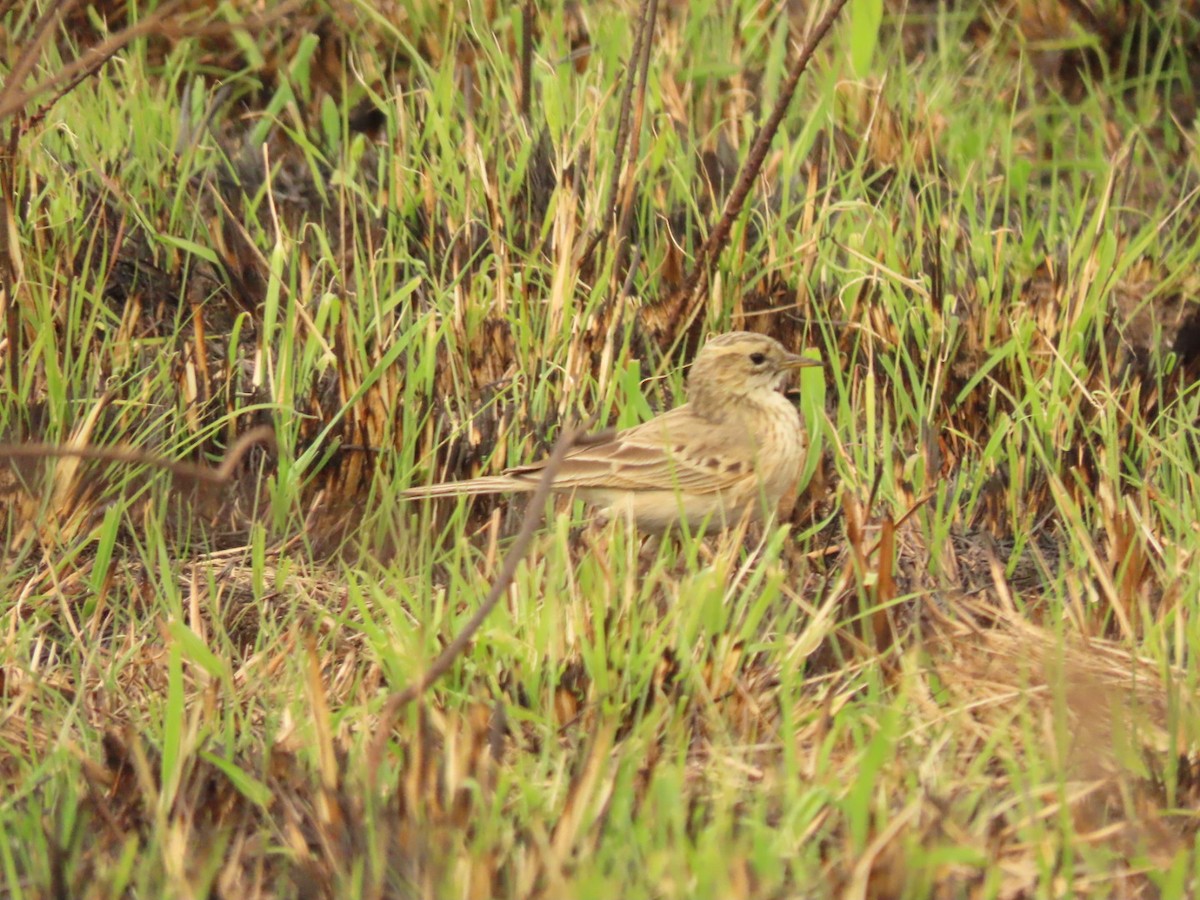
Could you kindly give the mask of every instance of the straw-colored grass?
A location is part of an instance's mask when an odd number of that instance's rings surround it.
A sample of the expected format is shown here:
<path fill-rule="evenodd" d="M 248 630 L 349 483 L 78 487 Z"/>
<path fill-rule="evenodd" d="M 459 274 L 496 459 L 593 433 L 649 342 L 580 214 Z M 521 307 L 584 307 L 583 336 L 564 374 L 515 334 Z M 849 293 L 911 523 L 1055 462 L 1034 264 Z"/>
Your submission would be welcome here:
<path fill-rule="evenodd" d="M 811 59 L 719 253 L 706 244 L 823 7 L 716 0 L 656 5 L 646 41 L 636 37 L 651 4 L 340 3 L 22 5 L 0 8 L 0 691 L 0 896 L 742 897 L 1190 897 L 1200 876 L 1197 653 L 1198 282 L 1196 108 L 1198 9 L 1050 2 L 958 8 L 852 0 Z M 619 521 L 599 527 L 569 501 L 527 511 L 520 497 L 405 503 L 406 486 L 493 471 L 547 452 L 570 423 L 626 427 L 679 400 L 687 362 L 708 332 L 758 329 L 831 364 L 796 390 L 813 439 L 806 493 L 789 523 L 651 543 Z M 444 674 L 401 705 L 492 592 L 499 600 Z M 513 536 L 545 512 L 527 548 Z"/>

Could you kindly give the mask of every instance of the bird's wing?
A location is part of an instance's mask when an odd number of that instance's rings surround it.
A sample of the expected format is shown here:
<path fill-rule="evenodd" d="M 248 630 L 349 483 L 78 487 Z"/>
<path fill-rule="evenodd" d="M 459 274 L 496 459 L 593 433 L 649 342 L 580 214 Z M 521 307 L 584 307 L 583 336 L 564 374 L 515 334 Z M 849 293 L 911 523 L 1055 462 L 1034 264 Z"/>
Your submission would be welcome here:
<path fill-rule="evenodd" d="M 684 405 L 642 424 L 621 432 L 610 440 L 581 446 L 571 451 L 563 461 L 555 477 L 555 487 L 560 490 L 591 488 L 628 491 L 675 490 L 691 493 L 720 492 L 734 487 L 753 474 L 753 448 L 743 440 L 732 438 L 711 424 L 699 419 Z M 545 461 L 506 470 L 506 475 L 518 479 L 536 478 Z"/>

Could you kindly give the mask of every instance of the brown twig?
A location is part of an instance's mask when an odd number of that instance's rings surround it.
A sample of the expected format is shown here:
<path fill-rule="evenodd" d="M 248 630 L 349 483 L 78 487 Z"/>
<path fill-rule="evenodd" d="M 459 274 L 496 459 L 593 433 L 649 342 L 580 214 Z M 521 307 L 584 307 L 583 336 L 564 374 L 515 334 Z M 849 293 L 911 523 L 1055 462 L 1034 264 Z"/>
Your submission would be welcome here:
<path fill-rule="evenodd" d="M 818 47 L 828 33 L 847 0 L 834 0 L 833 4 L 816 26 L 790 69 L 771 114 L 758 130 L 734 187 L 727 199 L 720 220 L 698 253 L 692 269 L 684 282 L 683 295 L 692 306 L 704 276 L 710 274 L 727 242 L 733 226 L 765 161 L 768 151 L 790 103 L 800 78 Z"/>
<path fill-rule="evenodd" d="M 616 237 L 616 257 L 613 271 L 617 278 L 621 277 L 621 270 L 624 265 L 629 245 L 628 235 L 632 224 L 632 215 L 636 189 L 635 173 L 640 142 L 641 128 L 644 115 L 646 87 L 650 54 L 652 48 L 655 22 L 657 15 L 658 0 L 649 0 L 643 27 L 644 37 L 642 42 L 638 73 L 637 97 L 629 139 L 629 148 L 625 165 L 627 173 L 621 199 L 621 212 Z"/>
<path fill-rule="evenodd" d="M 48 7 L 33 26 L 33 33 L 24 40 L 24 48 L 8 74 L 5 89 L 0 92 L 0 99 L 7 97 L 11 91 L 19 91 L 21 85 L 33 69 L 42 48 L 58 23 L 74 4 L 74 0 L 58 0 Z"/>
<path fill-rule="evenodd" d="M 443 650 L 418 680 L 405 688 L 390 695 L 382 710 L 376 732 L 367 750 L 367 784 L 372 791 L 376 789 L 378 772 L 395 719 L 403 708 L 418 697 L 449 669 L 466 648 L 480 627 L 498 603 L 515 576 L 518 565 L 527 554 L 541 519 L 541 513 L 551 492 L 553 481 L 564 458 L 580 438 L 582 429 L 570 428 L 561 434 L 548 458 L 536 488 L 528 501 L 520 530 L 505 558 L 500 572 L 480 607 L 459 633 Z"/>
<path fill-rule="evenodd" d="M 21 364 L 22 347 L 18 294 L 25 292 L 17 219 L 19 204 L 17 193 L 18 146 L 23 124 L 19 117 L 10 123 L 5 147 L 0 152 L 0 226 L 4 231 L 0 244 L 0 308 L 3 312 L 4 337 L 8 345 L 4 353 L 9 389 L 13 396 L 21 396 Z"/>
<path fill-rule="evenodd" d="M 218 466 L 214 467 L 203 464 L 174 461 L 160 455 L 127 447 L 73 446 L 62 444 L 34 443 L 0 444 L 0 460 L 38 459 L 49 457 L 65 457 L 148 466 L 167 471 L 173 475 L 213 485 L 223 485 L 230 482 L 237 467 L 252 447 L 259 445 L 274 447 L 276 443 L 273 427 L 263 425 L 253 428 L 242 435 L 227 451 Z"/>
<path fill-rule="evenodd" d="M 628 138 L 633 92 L 636 80 L 634 63 L 641 57 L 643 43 L 646 39 L 649 28 L 647 21 L 650 0 L 643 0 L 639 18 L 639 27 L 635 34 L 633 47 L 619 107 L 618 128 L 613 150 L 614 164 L 604 203 L 605 217 L 601 224 L 593 231 L 578 258 L 577 270 L 581 270 L 586 267 L 600 242 L 617 216 L 618 192 Z"/>
<path fill-rule="evenodd" d="M 641 249 L 640 245 L 633 245 L 633 255 L 625 279 L 617 296 L 618 301 L 622 300 L 630 295 L 632 291 L 634 278 L 636 274 L 637 268 L 641 260 Z M 621 323 L 620 318 L 618 318 L 617 326 L 620 327 Z"/>
<path fill-rule="evenodd" d="M 19 140 L 28 124 L 19 117 L 9 124 L 5 150 L 0 155 L 0 224 L 5 230 L 6 237 L 0 245 L 0 291 L 7 294 L 3 301 L 5 333 L 7 341 L 6 363 L 12 392 L 19 396 L 20 384 L 20 319 L 17 306 L 18 284 L 23 281 L 18 245 L 16 240 L 15 212 L 19 207 L 16 191 Z M 24 49 L 11 67 L 4 88 L 0 90 L 0 102 L 12 92 L 17 91 L 32 71 L 43 46 L 60 20 L 74 4 L 74 0 L 57 0 L 47 8 L 34 25 L 32 33 L 24 42 Z"/>
<path fill-rule="evenodd" d="M 178 0 L 166 4 L 137 23 L 118 32 L 102 43 L 87 50 L 46 79 L 25 90 L 20 86 L 36 60 L 38 50 L 60 17 L 73 3 L 55 4 L 37 24 L 34 37 L 18 64 L 22 77 L 9 79 L 0 94 L 0 122 L 22 109 L 34 98 L 63 84 L 78 85 L 78 77 L 95 71 L 132 40 L 151 32 L 182 5 Z"/>
<path fill-rule="evenodd" d="M 531 110 L 532 82 L 533 31 L 535 15 L 535 5 L 534 0 L 525 0 L 522 9 L 521 85 L 520 108 L 520 115 L 527 123 L 530 119 Z"/>
<path fill-rule="evenodd" d="M 258 31 L 269 23 L 286 17 L 300 4 L 300 0 L 289 0 L 264 14 L 239 23 L 219 23 L 207 25 L 190 24 L 186 26 L 170 19 L 185 5 L 179 0 L 165 4 L 136 23 L 120 31 L 101 43 L 89 49 L 44 80 L 25 90 L 21 87 L 22 79 L 9 77 L 0 91 L 0 122 L 21 110 L 35 97 L 65 85 L 58 93 L 55 100 L 87 76 L 94 73 L 114 55 L 133 40 L 149 35 L 162 35 L 170 37 L 195 37 L 229 33 L 237 30 Z M 56 21 L 58 12 L 66 8 L 65 4 L 61 8 L 57 6 L 39 21 L 30 51 L 44 39 L 42 29 Z M 35 57 L 27 50 L 18 65 L 31 67 Z"/>

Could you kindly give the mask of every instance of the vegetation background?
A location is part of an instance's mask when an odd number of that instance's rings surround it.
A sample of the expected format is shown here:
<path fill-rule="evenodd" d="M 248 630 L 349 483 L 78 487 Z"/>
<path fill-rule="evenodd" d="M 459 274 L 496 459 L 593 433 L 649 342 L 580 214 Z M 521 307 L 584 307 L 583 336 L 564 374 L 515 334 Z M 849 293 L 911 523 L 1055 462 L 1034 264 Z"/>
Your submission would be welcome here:
<path fill-rule="evenodd" d="M 825 6 L 756 0 L 537 2 L 33 2 L 0 4 L 0 456 L 0 894 L 6 897 L 1187 897 L 1200 877 L 1198 437 L 1197 98 L 1200 10 L 1192 0 L 1030 0 L 948 3 L 851 0 L 810 60 L 720 254 L 702 249 Z M 564 422 L 629 425 L 678 400 L 686 364 L 708 332 L 759 330 L 830 362 L 796 394 L 813 432 L 809 485 L 793 520 L 767 532 L 645 545 L 621 524 L 588 528 L 581 509 L 553 505 L 509 584 L 499 572 L 526 509 L 508 497 L 414 505 L 398 497 L 407 485 L 486 472 L 547 452 Z M 388 699 L 419 681 L 496 585 L 501 601 L 445 675 L 404 707 Z M 227 447 L 264 424 L 277 438 L 229 458 L 223 480 L 152 458 L 216 466 Z M 50 453 L 51 449 L 116 447 L 108 460 Z"/>

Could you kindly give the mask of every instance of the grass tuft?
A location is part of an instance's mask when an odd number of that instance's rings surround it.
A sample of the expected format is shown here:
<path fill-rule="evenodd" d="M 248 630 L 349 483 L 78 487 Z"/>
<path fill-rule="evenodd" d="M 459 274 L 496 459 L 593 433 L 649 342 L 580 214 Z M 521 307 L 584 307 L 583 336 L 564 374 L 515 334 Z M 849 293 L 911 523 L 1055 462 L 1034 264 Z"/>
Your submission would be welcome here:
<path fill-rule="evenodd" d="M 745 2 L 544 4 L 293 3 L 266 11 L 249 4 L 23 4 L 0 11 L 0 708 L 0 875 L 4 896 L 853 897 L 1191 896 L 1195 893 L 1200 723 L 1196 674 L 1198 406 L 1196 4 L 957 6 L 853 0 L 786 100 L 802 47 L 827 8 Z M 507 584 L 500 572 L 525 517 L 510 497 L 411 505 L 405 487 L 499 470 L 548 452 L 575 422 L 625 428 L 680 400 L 688 362 L 709 331 L 759 330 L 830 364 L 794 394 L 812 433 L 805 492 L 791 521 L 758 532 L 648 543 L 618 522 L 599 528 L 580 505 L 551 502 Z M 425 677 L 492 591 L 498 603 L 443 675 L 404 707 L 392 700 Z M 780 122 L 741 210 L 721 219 L 758 132 L 778 105 Z"/>

